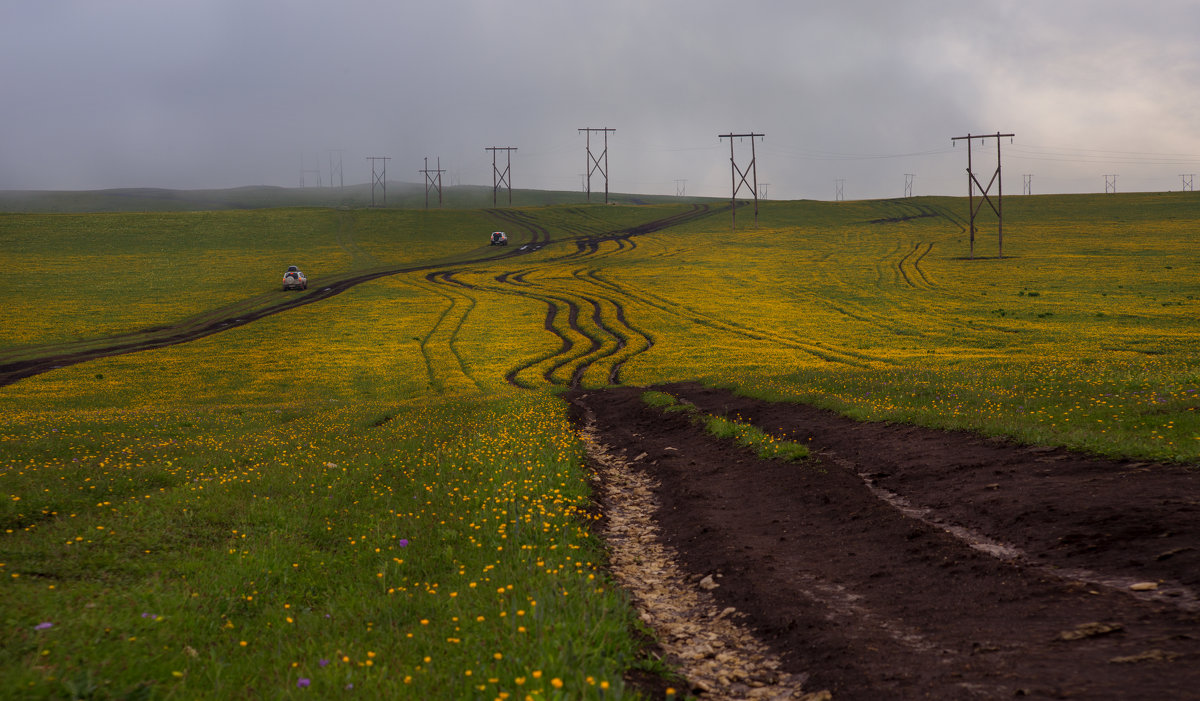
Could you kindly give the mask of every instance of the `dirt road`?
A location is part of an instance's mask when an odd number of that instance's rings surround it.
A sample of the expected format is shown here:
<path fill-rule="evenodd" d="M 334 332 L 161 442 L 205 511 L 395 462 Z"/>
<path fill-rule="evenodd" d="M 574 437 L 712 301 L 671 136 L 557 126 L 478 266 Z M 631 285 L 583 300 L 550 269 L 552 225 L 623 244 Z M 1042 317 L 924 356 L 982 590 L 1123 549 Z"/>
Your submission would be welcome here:
<path fill-rule="evenodd" d="M 592 416 L 596 439 L 658 482 L 656 519 L 664 541 L 678 552 L 691 581 L 711 574 L 720 605 L 735 607 L 741 620 L 781 657 L 786 672 L 805 678 L 806 690 L 829 689 L 834 699 L 956 699 L 977 698 L 1200 699 L 1200 471 L 1178 467 L 1098 460 L 1061 451 L 907 426 L 858 423 L 812 407 L 764 403 L 688 383 L 662 388 L 710 413 L 739 417 L 775 434 L 810 444 L 815 457 L 803 464 L 767 461 L 703 434 L 683 414 L 666 414 L 642 405 L 639 388 L 570 392 L 577 420 Z"/>

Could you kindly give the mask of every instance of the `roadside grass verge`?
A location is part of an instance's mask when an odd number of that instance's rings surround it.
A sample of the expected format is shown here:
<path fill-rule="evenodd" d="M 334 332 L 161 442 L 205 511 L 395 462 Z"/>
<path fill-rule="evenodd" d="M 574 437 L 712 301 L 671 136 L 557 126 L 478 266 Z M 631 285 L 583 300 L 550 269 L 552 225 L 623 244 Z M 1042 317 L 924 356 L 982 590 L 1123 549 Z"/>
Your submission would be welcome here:
<path fill-rule="evenodd" d="M 1200 458 L 1200 361 L 1187 357 L 1191 352 L 1169 359 L 1128 355 L 1116 358 L 1019 360 L 946 364 L 941 367 L 910 367 L 876 373 L 851 369 L 802 369 L 775 378 L 736 375 L 712 381 L 754 397 L 775 401 L 797 401 L 837 411 L 857 420 L 891 421 L 1005 437 L 1030 445 L 1055 445 L 1109 457 L 1196 463 Z"/>

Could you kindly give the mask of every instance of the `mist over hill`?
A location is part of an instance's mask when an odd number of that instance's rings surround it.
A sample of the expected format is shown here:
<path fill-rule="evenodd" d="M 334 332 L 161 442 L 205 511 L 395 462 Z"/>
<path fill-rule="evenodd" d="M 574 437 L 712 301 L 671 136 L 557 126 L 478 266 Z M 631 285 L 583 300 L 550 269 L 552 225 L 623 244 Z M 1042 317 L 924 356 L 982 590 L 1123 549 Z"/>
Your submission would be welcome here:
<path fill-rule="evenodd" d="M 419 184 L 388 181 L 386 189 L 363 184 L 334 187 L 290 188 L 274 186 L 252 186 L 223 189 L 182 190 L 157 188 L 130 188 L 95 190 L 0 190 L 0 212 L 59 212 L 66 213 L 253 209 L 285 207 L 360 207 L 473 209 L 497 206 L 534 206 L 588 203 L 587 193 L 575 191 L 512 189 L 510 205 L 508 190 L 501 190 L 493 196 L 493 190 L 485 186 L 462 185 L 442 188 L 440 204 L 437 190 Z M 706 200 L 710 198 L 608 193 L 609 203 L 634 204 Z M 604 203 L 604 192 L 592 192 L 590 202 L 594 204 Z"/>

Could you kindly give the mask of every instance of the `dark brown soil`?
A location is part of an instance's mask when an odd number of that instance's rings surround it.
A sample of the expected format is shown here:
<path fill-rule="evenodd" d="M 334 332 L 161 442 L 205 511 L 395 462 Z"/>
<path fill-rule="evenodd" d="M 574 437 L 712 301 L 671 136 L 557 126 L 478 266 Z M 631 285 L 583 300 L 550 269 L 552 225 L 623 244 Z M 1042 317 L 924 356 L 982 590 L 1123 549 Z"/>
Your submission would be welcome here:
<path fill-rule="evenodd" d="M 658 478 L 662 539 L 678 551 L 691 575 L 715 574 L 718 601 L 737 608 L 748 625 L 781 655 L 788 672 L 809 675 L 806 689 L 830 689 L 835 699 L 963 699 L 967 698 L 1200 699 L 1200 470 L 1187 467 L 1106 461 L 1061 451 L 903 425 L 860 423 L 805 405 L 766 403 L 690 383 L 660 387 L 710 413 L 739 417 L 775 434 L 810 444 L 815 456 L 803 464 L 759 460 L 747 451 L 703 434 L 684 413 L 665 414 L 640 402 L 641 388 L 571 391 L 574 412 L 592 411 L 601 440 Z"/>

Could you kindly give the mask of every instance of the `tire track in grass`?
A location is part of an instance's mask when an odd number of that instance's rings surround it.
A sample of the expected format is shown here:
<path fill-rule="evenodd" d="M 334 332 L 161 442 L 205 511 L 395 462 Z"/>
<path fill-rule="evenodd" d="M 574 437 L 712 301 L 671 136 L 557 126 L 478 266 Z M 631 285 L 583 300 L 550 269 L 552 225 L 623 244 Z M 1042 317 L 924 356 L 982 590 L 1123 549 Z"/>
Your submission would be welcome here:
<path fill-rule="evenodd" d="M 919 261 L 932 250 L 933 244 L 918 241 L 913 248 L 903 255 L 898 262 L 892 264 L 894 282 L 899 285 L 902 281 L 907 286 L 920 289 L 921 285 L 912 278 L 905 269 L 905 264 L 909 263 L 920 278 L 930 288 L 935 286 L 920 268 Z M 890 208 L 898 209 L 903 213 L 896 216 L 870 220 L 867 224 L 881 224 L 905 222 L 923 218 L 944 218 L 957 225 L 955 221 L 946 213 L 932 206 L 918 203 L 894 202 L 883 202 Z M 897 243 L 896 248 L 885 254 L 884 261 L 903 251 L 903 244 Z M 884 276 L 882 267 L 879 267 L 878 284 L 882 287 Z M 926 248 L 912 260 L 908 260 L 918 253 L 922 247 Z"/>
<path fill-rule="evenodd" d="M 967 220 L 943 207 L 936 205 L 925 205 L 929 211 L 944 219 L 957 227 L 959 234 L 967 233 Z"/>
<path fill-rule="evenodd" d="M 615 311 L 613 316 L 619 325 L 624 322 L 624 308 L 616 301 L 610 298 L 582 296 L 593 307 L 592 322 L 601 331 L 613 339 L 612 347 L 579 364 L 573 378 L 572 387 L 579 386 L 585 374 L 602 361 L 609 360 L 608 371 L 606 377 L 608 384 L 619 384 L 619 365 L 625 361 L 613 360 L 629 347 L 629 336 L 617 326 L 610 325 L 604 312 L 604 303 L 611 305 Z M 645 351 L 639 349 L 638 353 Z"/>
<path fill-rule="evenodd" d="M 568 360 L 554 363 L 542 372 L 542 379 L 549 384 L 565 384 L 553 378 L 553 372 L 568 362 L 577 342 L 567 334 L 573 332 L 580 336 L 587 337 L 579 330 L 577 321 L 578 311 L 577 304 L 572 310 L 572 303 L 558 296 L 531 291 L 539 286 L 524 279 L 533 269 L 525 269 L 514 271 L 507 271 L 493 276 L 492 280 L 501 286 L 497 287 L 489 286 L 479 288 L 492 292 L 535 300 L 547 306 L 542 328 L 559 339 L 558 348 L 520 363 L 506 372 L 505 379 L 511 385 L 531 390 L 535 385 L 521 379 L 520 374 L 554 359 L 568 358 Z M 567 319 L 566 329 L 560 329 L 558 322 L 561 316 Z"/>
<path fill-rule="evenodd" d="M 562 360 L 555 369 L 566 366 L 573 360 L 578 361 L 573 373 L 570 385 L 577 388 L 592 367 L 606 359 L 620 357 L 609 365 L 607 377 L 609 384 L 620 384 L 620 371 L 628 360 L 649 350 L 655 344 L 652 336 L 630 325 L 626 316 L 626 307 L 617 297 L 579 293 L 571 294 L 593 308 L 592 323 L 598 331 L 612 339 L 612 348 L 602 351 L 607 340 L 593 336 L 579 327 L 577 314 L 569 317 L 569 324 L 572 329 L 590 339 L 591 345 L 587 353 Z M 691 220 L 708 212 L 708 205 L 694 205 L 690 210 L 648 224 L 577 241 L 576 252 L 551 259 L 551 262 L 560 262 L 585 256 L 592 259 L 634 250 L 638 247 L 632 236 Z M 596 280 L 590 277 L 586 269 L 577 269 L 571 274 L 575 280 L 603 289 Z M 607 322 L 604 307 L 605 303 L 612 305 L 615 325 Z M 640 337 L 642 341 L 631 353 L 622 353 L 629 347 L 632 336 Z M 601 244 L 611 242 L 616 244 L 616 250 L 600 253 Z M 529 284 L 522 273 L 513 279 Z"/>
<path fill-rule="evenodd" d="M 597 336 L 587 333 L 579 323 L 580 305 L 572 299 L 563 299 L 568 308 L 568 326 L 575 332 L 581 335 L 588 340 L 588 348 L 581 354 L 567 356 L 557 361 L 544 373 L 544 377 L 551 383 L 560 384 L 555 381 L 553 376 L 556 371 L 567 366 L 574 360 L 582 361 L 582 359 L 598 351 L 602 346 L 602 342 Z M 581 365 L 577 365 L 571 375 L 570 383 L 577 383 Z"/>
<path fill-rule="evenodd" d="M 699 313 L 657 297 L 659 303 L 651 302 L 643 297 L 637 299 L 663 310 L 683 316 L 678 310 L 683 309 L 690 313 L 689 321 L 725 330 L 735 329 L 737 333 L 760 340 L 766 338 L 813 354 L 827 361 L 839 362 L 861 366 L 862 364 L 831 356 L 837 354 L 860 358 L 872 362 L 888 362 L 869 355 L 835 348 L 826 344 L 802 344 L 787 340 L 782 337 L 765 334 L 755 329 L 731 322 L 724 322 L 711 317 L 706 319 Z M 576 278 L 617 292 L 626 297 L 635 297 L 629 291 L 599 277 L 599 273 L 594 268 L 586 271 L 576 270 L 574 274 Z M 629 329 L 647 340 L 647 351 L 653 343 L 649 336 L 624 323 L 624 308 L 613 301 L 618 308 L 622 323 Z M 625 237 L 615 237 L 618 242 L 624 240 L 636 247 L 632 240 Z M 619 377 L 619 367 L 612 376 Z"/>
<path fill-rule="evenodd" d="M 620 371 L 629 359 L 650 349 L 655 344 L 652 336 L 628 324 L 625 306 L 614 297 L 555 291 L 538 294 L 511 287 L 545 288 L 525 279 L 531 270 L 507 271 L 494 276 L 493 281 L 511 288 L 495 291 L 538 299 L 547 305 L 545 328 L 558 336 L 561 342 L 558 351 L 524 362 L 506 373 L 506 381 L 517 386 L 529 387 L 519 377 L 521 373 L 549 360 L 557 359 L 543 373 L 543 379 L 552 384 L 562 384 L 554 375 L 575 362 L 568 385 L 577 387 L 593 366 L 607 358 L 621 357 L 609 366 L 607 377 L 610 384 L 620 384 Z M 708 205 L 695 205 L 687 211 L 629 229 L 576 239 L 576 251 L 546 261 L 559 262 L 585 256 L 604 256 L 634 250 L 637 246 L 632 237 L 707 215 Z M 555 322 L 565 309 L 568 330 L 586 339 L 589 346 L 580 353 L 566 333 L 557 329 Z M 578 319 L 583 304 L 592 307 L 592 323 L 598 333 L 594 334 L 584 329 Z M 643 339 L 635 351 L 623 355 L 633 334 Z M 616 251 L 599 253 L 601 244 L 610 241 L 616 243 Z M 604 309 L 604 303 L 612 305 L 615 324 L 610 323 Z M 582 269 L 572 273 L 576 280 L 597 285 L 582 274 Z M 610 338 L 612 346 L 609 350 L 603 349 Z"/>
<path fill-rule="evenodd" d="M 519 364 L 505 373 L 505 380 L 515 386 L 532 387 L 521 375 L 538 366 L 547 365 L 541 374 L 543 380 L 554 385 L 579 386 L 593 367 L 611 358 L 607 374 L 608 384 L 619 384 L 621 369 L 628 360 L 648 350 L 655 344 L 651 336 L 628 323 L 626 307 L 619 296 L 558 289 L 528 280 L 527 276 L 537 269 L 578 258 L 592 259 L 632 251 L 638 247 L 633 237 L 708 216 L 710 210 L 707 205 L 692 205 L 688 210 L 628 228 L 596 234 L 586 234 L 575 237 L 576 251 L 548 259 L 538 267 L 503 272 L 490 276 L 495 285 L 480 285 L 477 289 L 519 296 L 545 304 L 547 309 L 543 327 L 559 339 L 558 349 Z M 505 210 L 491 210 L 496 216 L 533 232 L 531 246 L 551 241 L 547 228 L 525 213 Z M 581 268 L 572 273 L 575 280 L 603 289 L 584 275 Z M 603 244 L 615 243 L 615 250 L 602 251 Z M 559 378 L 565 369 L 570 369 L 570 377 L 565 381 Z M 581 318 L 591 319 L 590 327 L 581 323 Z M 631 340 L 636 337 L 642 341 L 631 346 Z M 590 307 L 591 315 L 583 312 Z M 613 312 L 606 311 L 610 304 Z"/>
<path fill-rule="evenodd" d="M 898 336 L 923 337 L 927 335 L 914 325 L 908 325 L 895 321 L 893 317 L 883 313 L 873 311 L 859 305 L 850 306 L 844 299 L 836 303 L 827 297 L 814 295 L 814 302 L 834 312 L 860 323 L 865 324 Z"/>
<path fill-rule="evenodd" d="M 473 383 L 478 390 L 484 391 L 483 385 L 468 368 L 464 358 L 456 346 L 456 342 L 468 316 L 475 308 L 477 301 L 474 296 L 461 290 L 473 290 L 473 286 L 455 279 L 454 275 L 459 271 L 451 270 L 431 272 L 423 277 L 435 287 L 449 287 L 455 294 L 438 291 L 451 300 L 451 306 L 445 310 L 427 337 L 427 340 L 437 333 L 443 323 L 454 312 L 454 318 L 446 333 L 445 345 L 457 362 L 459 372 Z M 460 314 L 456 312 L 459 300 L 466 300 L 466 307 Z M 427 353 L 426 343 L 422 343 L 422 352 Z"/>
<path fill-rule="evenodd" d="M 876 280 L 876 287 L 885 288 L 885 265 L 893 274 L 893 283 L 899 283 L 898 275 L 895 274 L 895 267 L 886 262 L 901 251 L 902 245 L 897 241 L 893 248 L 884 254 L 882 258 L 878 259 L 875 263 L 877 273 Z"/>
<path fill-rule="evenodd" d="M 619 360 L 615 360 L 610 367 L 608 377 L 610 386 L 620 384 L 620 372 L 624 364 L 633 358 L 650 350 L 654 344 L 654 339 L 647 333 L 631 325 L 626 318 L 626 307 L 615 297 L 599 295 L 594 298 L 611 304 L 614 310 L 613 315 L 619 328 L 605 327 L 608 332 L 618 339 L 617 347 L 609 356 L 614 357 L 620 354 L 622 350 L 633 347 L 629 344 L 633 337 L 640 337 L 641 342 Z M 573 277 L 579 282 L 595 287 L 600 287 L 589 275 L 594 269 L 581 268 L 573 271 Z M 621 331 L 622 327 L 629 332 Z"/>
<path fill-rule="evenodd" d="M 863 297 L 863 290 L 848 285 L 843 277 L 831 272 L 837 270 L 844 262 L 834 259 L 826 265 L 813 266 L 811 270 L 812 281 L 803 288 L 816 304 L 856 322 L 880 329 L 888 333 L 901 336 L 921 337 L 925 335 L 917 326 L 904 323 L 898 319 L 893 308 L 891 314 L 878 311 L 873 307 L 855 300 Z M 884 298 L 877 295 L 870 295 L 871 303 L 877 303 Z"/>
<path fill-rule="evenodd" d="M 616 305 L 616 313 L 618 321 L 627 328 L 642 337 L 646 347 L 632 353 L 625 358 L 615 363 L 612 367 L 610 373 L 610 380 L 609 384 L 616 385 L 622 384 L 620 378 L 620 373 L 627 362 L 637 356 L 650 351 L 654 347 L 655 342 L 653 337 L 628 323 L 625 316 L 625 310 L 623 306 Z"/>
<path fill-rule="evenodd" d="M 604 341 L 600 334 L 591 332 L 580 324 L 580 315 L 583 307 L 576 295 L 554 291 L 533 292 L 527 289 L 510 289 L 496 291 L 539 300 L 548 305 L 544 328 L 557 336 L 561 341 L 559 349 L 522 363 L 507 374 L 506 378 L 516 378 L 521 372 L 540 365 L 549 363 L 541 373 L 543 380 L 550 384 L 575 386 L 586 369 L 583 359 L 603 349 Z M 523 274 L 509 278 L 509 284 L 540 289 L 545 289 L 538 285 L 525 281 Z M 570 368 L 569 380 L 561 380 L 555 377 L 563 368 Z M 565 319 L 565 329 L 560 329 L 556 322 L 560 319 Z M 590 305 L 590 301 L 583 299 L 583 304 Z M 582 343 L 571 337 L 582 339 Z M 596 312 L 593 307 L 593 319 Z M 603 330 L 603 325 L 596 328 Z"/>
<path fill-rule="evenodd" d="M 933 248 L 933 243 L 916 242 L 910 251 L 903 256 L 895 265 L 907 286 L 917 289 L 932 289 L 936 287 L 928 278 L 920 266 L 920 262 Z M 905 270 L 906 262 L 913 269 L 915 276 L 911 277 Z"/>
<path fill-rule="evenodd" d="M 428 384 L 433 387 L 437 387 L 437 378 L 427 346 L 439 326 L 454 304 L 453 297 L 435 288 L 433 292 L 449 301 L 450 306 L 444 308 L 433 325 L 425 335 L 418 339 L 418 346 L 422 356 L 427 375 Z M 427 288 L 414 282 L 409 283 L 421 290 L 427 290 Z"/>
<path fill-rule="evenodd" d="M 559 347 L 554 351 L 523 362 L 506 373 L 506 380 L 511 384 L 528 387 L 528 383 L 521 380 L 519 375 L 534 367 L 545 365 L 541 375 L 547 383 L 574 387 L 580 385 L 592 368 L 608 359 L 614 359 L 609 366 L 606 376 L 610 384 L 619 383 L 619 367 L 631 357 L 648 349 L 652 343 L 648 336 L 629 325 L 625 316 L 625 309 L 620 301 L 609 296 L 562 290 L 527 280 L 526 276 L 531 270 L 505 272 L 490 278 L 504 287 L 496 288 L 489 286 L 482 289 L 534 299 L 548 305 L 543 327 L 560 338 Z M 630 353 L 625 353 L 635 333 L 645 339 Z M 569 379 L 562 379 L 563 370 L 569 371 Z M 558 326 L 559 319 L 565 320 L 565 329 Z M 581 322 L 585 318 L 590 320 L 590 326 Z"/>
<path fill-rule="evenodd" d="M 533 389 L 535 385 L 521 380 L 519 375 L 524 372 L 551 358 L 567 353 L 573 346 L 573 341 L 560 331 L 555 324 L 558 313 L 558 307 L 550 300 L 529 294 L 520 295 L 532 299 L 538 299 L 547 305 L 547 310 L 544 320 L 544 329 L 557 337 L 560 341 L 559 349 L 524 362 L 509 370 L 505 375 L 505 379 L 509 384 L 526 389 Z"/>
<path fill-rule="evenodd" d="M 434 355 L 429 348 L 438 342 L 438 336 L 446 333 L 446 320 L 453 315 L 465 318 L 465 313 L 455 311 L 461 304 L 462 297 L 458 297 L 446 291 L 435 280 L 427 279 L 434 274 L 430 273 L 421 283 L 415 280 L 404 280 L 404 282 L 419 290 L 442 298 L 447 302 L 427 332 L 421 337 L 413 337 L 417 342 L 427 374 L 428 384 L 439 393 L 443 393 L 447 383 L 434 363 Z M 481 389 L 479 382 L 463 368 L 460 360 L 459 365 L 463 375 Z"/>
<path fill-rule="evenodd" d="M 918 287 L 907 274 L 904 268 L 905 262 L 920 248 L 919 242 L 916 246 L 903 255 L 897 263 L 895 263 L 895 268 L 900 277 L 908 287 L 917 289 Z"/>
<path fill-rule="evenodd" d="M 648 305 L 697 325 L 704 326 L 753 340 L 771 342 L 805 352 L 828 362 L 836 362 L 861 367 L 869 367 L 869 363 L 890 362 L 862 353 L 836 348 L 827 344 L 817 343 L 802 343 L 770 332 L 766 332 L 745 325 L 727 321 L 686 307 L 648 292 L 639 295 L 623 287 L 601 277 L 598 271 L 593 270 L 589 274 L 597 283 Z M 854 358 L 861 359 L 867 363 L 857 362 Z"/>
<path fill-rule="evenodd" d="M 600 244 L 611 241 L 616 242 L 618 251 L 623 250 L 627 244 L 632 251 L 638 247 L 634 237 L 654 232 L 700 219 L 728 208 L 713 210 L 706 204 L 694 204 L 686 211 L 682 212 L 638 225 L 593 236 L 584 236 L 581 240 L 577 240 L 577 251 L 549 260 L 558 261 L 598 253 Z"/>
<path fill-rule="evenodd" d="M 576 239 L 576 251 L 550 259 L 554 262 L 560 262 L 584 257 L 605 256 L 623 252 L 627 246 L 631 250 L 636 249 L 637 245 L 633 240 L 631 235 L 625 232 L 610 233 L 599 236 Z M 612 242 L 616 244 L 615 250 L 608 252 L 600 253 L 601 245 Z"/>
<path fill-rule="evenodd" d="M 576 358 L 577 364 L 572 374 L 571 387 L 578 387 L 586 375 L 596 365 L 609 360 L 607 382 L 611 385 L 620 384 L 620 370 L 628 360 L 647 351 L 653 344 L 653 338 L 628 323 L 625 305 L 616 297 L 572 290 L 571 296 L 592 307 L 592 324 L 602 334 L 600 338 L 593 337 L 593 345 L 590 352 Z M 602 237 L 586 248 L 588 259 L 613 255 L 631 250 L 637 246 L 626 233 Z M 588 277 L 583 267 L 572 271 L 573 280 L 597 288 L 596 282 Z M 616 250 L 598 254 L 602 242 L 615 242 Z M 631 347 L 631 339 L 640 336 L 641 342 Z M 552 260 L 560 261 L 576 257 L 571 255 Z M 613 310 L 610 316 L 604 309 L 609 304 Z M 603 349 L 609 343 L 611 338 L 611 348 Z M 592 337 L 580 328 L 580 333 Z M 624 352 L 632 347 L 629 353 Z"/>
<path fill-rule="evenodd" d="M 827 362 L 834 362 L 861 368 L 870 368 L 880 364 L 895 364 L 895 361 L 837 347 L 824 343 L 811 342 L 807 343 L 794 340 L 780 335 L 722 319 L 706 314 L 646 292 L 639 294 L 601 277 L 598 271 L 592 270 L 587 274 L 600 285 L 629 299 L 635 300 L 696 325 L 703 326 L 752 340 L 773 343 L 801 351 Z"/>
<path fill-rule="evenodd" d="M 934 283 L 933 283 L 920 266 L 921 260 L 932 251 L 934 244 L 933 242 L 929 242 L 926 246 L 925 250 L 913 261 L 913 268 L 928 287 L 929 289 L 933 289 L 938 286 Z"/>

